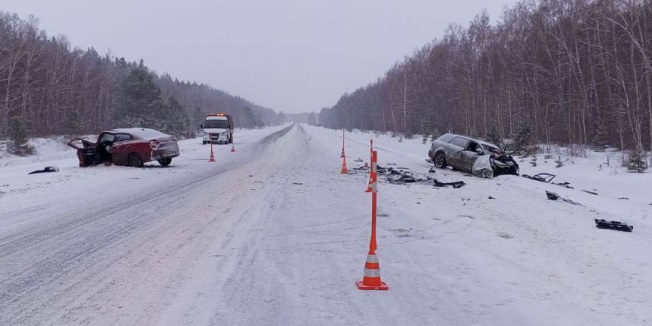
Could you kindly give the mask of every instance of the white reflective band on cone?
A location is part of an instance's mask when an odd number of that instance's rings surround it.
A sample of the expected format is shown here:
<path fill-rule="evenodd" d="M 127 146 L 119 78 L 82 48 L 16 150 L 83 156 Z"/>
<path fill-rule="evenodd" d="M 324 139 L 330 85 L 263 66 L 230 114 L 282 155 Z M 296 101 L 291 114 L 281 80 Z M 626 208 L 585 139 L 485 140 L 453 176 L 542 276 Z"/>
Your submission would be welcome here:
<path fill-rule="evenodd" d="M 367 262 L 372 263 L 379 263 L 379 262 L 376 255 L 368 255 L 367 258 Z"/>
<path fill-rule="evenodd" d="M 380 270 L 378 269 L 369 269 L 365 268 L 364 271 L 364 277 L 380 277 Z"/>
<path fill-rule="evenodd" d="M 372 162 L 372 172 L 375 173 L 377 172 L 377 164 L 376 162 Z"/>
<path fill-rule="evenodd" d="M 376 193 L 377 191 L 377 184 L 378 183 L 374 182 L 372 184 L 372 192 Z"/>

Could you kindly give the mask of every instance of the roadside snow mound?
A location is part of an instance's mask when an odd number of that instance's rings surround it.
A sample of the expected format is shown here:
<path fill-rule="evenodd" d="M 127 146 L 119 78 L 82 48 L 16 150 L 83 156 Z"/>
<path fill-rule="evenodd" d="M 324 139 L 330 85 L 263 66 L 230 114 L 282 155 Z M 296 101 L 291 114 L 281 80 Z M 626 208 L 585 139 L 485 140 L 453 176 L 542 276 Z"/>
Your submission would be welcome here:
<path fill-rule="evenodd" d="M 66 145 L 68 140 L 63 136 L 55 136 L 48 138 L 32 138 L 27 142 L 35 149 L 35 154 L 33 155 L 23 157 L 10 154 L 7 151 L 8 140 L 4 140 L 0 141 L 0 166 L 15 166 L 30 163 L 46 161 L 60 159 L 65 157 L 69 157 L 69 153 L 74 150 Z"/>

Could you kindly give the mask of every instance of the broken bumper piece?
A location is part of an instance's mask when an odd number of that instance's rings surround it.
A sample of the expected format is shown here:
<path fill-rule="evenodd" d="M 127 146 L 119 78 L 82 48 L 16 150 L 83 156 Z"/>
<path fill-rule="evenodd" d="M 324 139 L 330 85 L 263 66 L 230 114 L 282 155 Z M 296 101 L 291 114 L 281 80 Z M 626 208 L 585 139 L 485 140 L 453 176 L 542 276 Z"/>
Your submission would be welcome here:
<path fill-rule="evenodd" d="M 632 232 L 633 230 L 633 226 L 617 221 L 607 221 L 603 219 L 595 219 L 596 227 L 602 229 L 609 229 L 621 231 L 626 232 Z"/>

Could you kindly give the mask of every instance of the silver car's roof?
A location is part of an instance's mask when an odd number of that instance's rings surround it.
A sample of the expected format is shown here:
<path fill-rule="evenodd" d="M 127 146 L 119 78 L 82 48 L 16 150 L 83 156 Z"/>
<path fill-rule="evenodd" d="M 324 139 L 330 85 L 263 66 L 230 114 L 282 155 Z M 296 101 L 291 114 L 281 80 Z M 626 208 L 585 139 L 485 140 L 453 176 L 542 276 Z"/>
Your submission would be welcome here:
<path fill-rule="evenodd" d="M 492 147 L 499 149 L 499 147 L 491 143 L 481 140 L 471 137 L 467 136 L 450 133 L 447 133 L 439 137 L 443 137 L 446 136 L 451 138 L 451 139 L 455 137 L 461 137 L 470 140 L 472 140 L 482 145 L 484 145 Z"/>

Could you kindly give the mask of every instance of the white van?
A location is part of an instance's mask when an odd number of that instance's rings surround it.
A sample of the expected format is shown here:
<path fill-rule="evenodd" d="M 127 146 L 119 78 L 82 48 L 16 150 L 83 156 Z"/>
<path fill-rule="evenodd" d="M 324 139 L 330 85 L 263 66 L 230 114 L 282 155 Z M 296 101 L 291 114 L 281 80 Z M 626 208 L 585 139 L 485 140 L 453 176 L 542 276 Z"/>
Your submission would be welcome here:
<path fill-rule="evenodd" d="M 202 139 L 203 144 L 213 143 L 218 144 L 225 144 L 232 143 L 233 137 L 233 131 L 234 127 L 233 118 L 229 115 L 222 113 L 215 114 L 209 114 L 201 126 L 203 132 Z"/>

